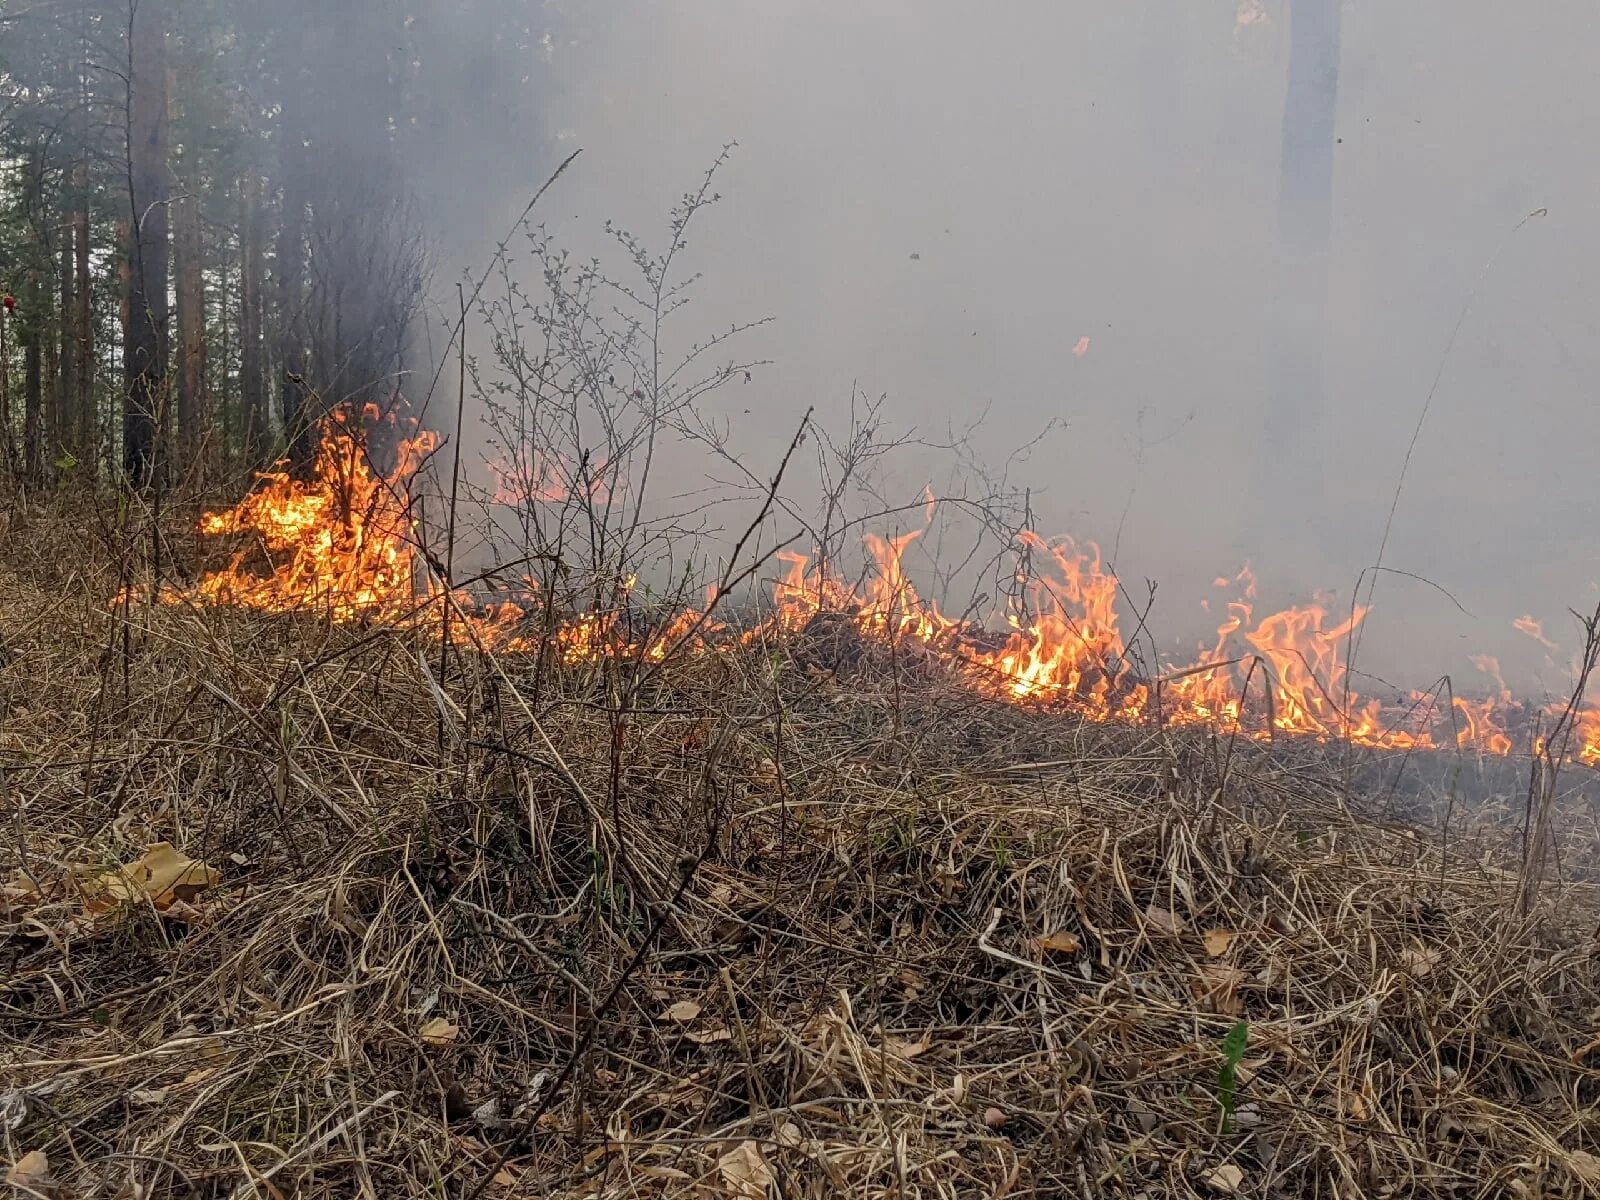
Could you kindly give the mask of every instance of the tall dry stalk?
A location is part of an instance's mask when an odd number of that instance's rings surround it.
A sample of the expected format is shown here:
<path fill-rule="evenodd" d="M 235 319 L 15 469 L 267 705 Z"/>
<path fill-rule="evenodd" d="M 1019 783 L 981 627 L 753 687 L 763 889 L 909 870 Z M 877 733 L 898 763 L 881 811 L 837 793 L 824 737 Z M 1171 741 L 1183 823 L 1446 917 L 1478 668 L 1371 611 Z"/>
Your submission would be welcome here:
<path fill-rule="evenodd" d="M 1547 737 L 1536 739 L 1524 817 L 1521 868 L 1519 873 L 1517 907 L 1519 914 L 1528 914 L 1539 896 L 1553 840 L 1553 816 L 1560 765 L 1568 758 L 1573 734 L 1589 680 L 1600 658 L 1600 604 L 1593 613 L 1588 618 L 1574 612 L 1584 629 L 1584 646 L 1573 688 L 1566 705 Z"/>

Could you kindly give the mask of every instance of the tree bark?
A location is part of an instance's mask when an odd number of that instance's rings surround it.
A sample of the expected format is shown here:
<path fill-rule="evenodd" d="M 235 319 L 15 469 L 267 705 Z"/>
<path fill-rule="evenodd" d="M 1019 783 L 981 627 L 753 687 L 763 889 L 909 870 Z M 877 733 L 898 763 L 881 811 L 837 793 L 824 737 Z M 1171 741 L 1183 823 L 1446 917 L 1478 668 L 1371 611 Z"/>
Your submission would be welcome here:
<path fill-rule="evenodd" d="M 27 265 L 19 333 L 24 355 L 23 428 L 23 469 L 28 478 L 35 479 L 40 476 L 42 457 L 42 426 L 45 382 L 44 361 L 49 290 L 45 282 L 54 268 L 46 237 L 47 222 L 43 207 L 44 149 L 41 144 L 31 150 L 26 159 L 22 203 L 35 244 L 32 248 Z"/>
<path fill-rule="evenodd" d="M 1290 8 L 1290 57 L 1283 118 L 1279 186 L 1279 280 L 1267 331 L 1268 409 L 1266 424 L 1270 456 L 1291 472 L 1310 471 L 1301 486 L 1320 487 L 1320 468 L 1313 454 L 1300 453 L 1312 447 L 1324 404 L 1324 355 L 1341 31 L 1341 0 L 1292 0 Z"/>
<path fill-rule="evenodd" d="M 41 471 L 41 427 L 43 396 L 43 326 L 41 309 L 45 302 L 45 290 L 40 286 L 39 270 L 35 268 L 29 272 L 25 303 L 28 310 L 23 326 L 26 337 L 24 348 L 24 415 L 23 448 L 24 471 L 29 479 L 37 479 Z"/>
<path fill-rule="evenodd" d="M 312 456 L 310 422 L 305 403 L 304 261 L 308 194 L 308 172 L 298 121 L 291 122 L 287 103 L 285 112 L 284 185 L 276 260 L 277 284 L 278 353 L 280 377 L 281 414 L 291 470 L 302 475 L 309 471 Z"/>
<path fill-rule="evenodd" d="M 172 205 L 175 224 L 174 255 L 178 363 L 177 374 L 178 470 L 203 486 L 206 471 L 203 460 L 210 435 L 210 417 L 206 386 L 207 351 L 206 342 L 204 277 L 202 271 L 202 243 L 199 202 L 191 184 L 187 193 Z"/>
<path fill-rule="evenodd" d="M 75 439 L 74 420 L 78 392 L 77 373 L 80 365 L 78 337 L 76 323 L 78 307 L 74 291 L 76 279 L 75 270 L 74 239 L 75 227 L 72 209 L 75 199 L 69 193 L 60 220 L 59 275 L 59 336 L 58 367 L 53 404 L 52 439 L 58 447 L 69 451 Z"/>
<path fill-rule="evenodd" d="M 87 475 L 93 479 L 97 469 L 99 446 L 99 422 L 94 390 L 95 368 L 95 333 L 92 308 L 92 282 L 90 261 L 91 239 L 88 186 L 88 165 L 85 159 L 78 165 L 72 240 L 75 258 L 76 285 L 74 295 L 76 310 L 74 330 L 78 360 L 75 376 L 76 388 L 76 451 Z"/>
<path fill-rule="evenodd" d="M 127 275 L 123 361 L 124 383 L 124 469 L 132 485 L 143 488 L 154 481 L 158 460 L 158 432 L 163 414 L 167 372 L 168 282 L 168 192 L 166 150 L 167 114 L 164 13 L 157 0 L 135 0 L 129 20 L 127 91 L 127 165 L 130 214 L 127 243 Z"/>
<path fill-rule="evenodd" d="M 242 446 L 246 467 L 253 470 L 260 465 L 261 449 L 268 431 L 263 358 L 264 247 L 260 178 L 253 171 L 246 174 L 241 183 L 244 215 L 241 239 L 240 296 L 240 393 L 242 409 Z"/>

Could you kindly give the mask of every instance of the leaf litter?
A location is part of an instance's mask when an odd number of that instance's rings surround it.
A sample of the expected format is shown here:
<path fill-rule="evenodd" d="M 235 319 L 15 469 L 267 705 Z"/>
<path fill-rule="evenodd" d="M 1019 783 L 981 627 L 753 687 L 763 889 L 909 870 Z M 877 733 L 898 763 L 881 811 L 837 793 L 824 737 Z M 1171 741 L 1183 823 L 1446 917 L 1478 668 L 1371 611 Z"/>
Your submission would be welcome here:
<path fill-rule="evenodd" d="M 487 1182 L 503 1194 L 593 1198 L 597 1169 L 620 1194 L 645 1197 L 907 1194 L 1306 1195 L 1457 1196 L 1466 1180 L 1495 1179 L 1524 1194 L 1579 1194 L 1600 1178 L 1586 1122 L 1600 995 L 1592 937 L 1600 909 L 1584 877 L 1524 914 L 1515 908 L 1513 827 L 1457 812 L 1448 845 L 1362 813 L 1404 765 L 1374 757 L 1368 786 L 1334 746 L 1242 740 L 1225 764 L 1203 732 L 1087 723 L 1075 713 L 976 700 L 930 665 L 854 643 L 833 624 L 672 666 L 651 682 L 650 713 L 620 735 L 626 775 L 613 812 L 591 822 L 583 805 L 609 793 L 613 739 L 592 668 L 562 664 L 536 680 L 468 648 L 442 683 L 460 714 L 486 713 L 532 762 L 440 738 L 412 656 L 390 652 L 395 633 L 163 607 L 136 615 L 141 654 L 127 704 L 88 737 L 109 616 L 84 601 L 82 643 L 66 635 L 28 647 L 39 695 L 16 738 L 38 762 L 116 761 L 116 812 L 72 770 L 7 769 L 27 816 L 0 887 L 0 932 L 14 956 L 0 985 L 0 1120 L 24 1177 L 87 1196 L 114 1169 L 136 1195 L 183 1194 L 188 1178 L 219 1194 L 433 1195 L 443 1162 L 475 1182 L 507 1143 L 514 1154 Z M 1218 1043 L 1247 1020 L 1250 1044 L 1235 1073 L 1231 1131 L 1218 1132 Z M 710 793 L 728 799 L 717 842 L 674 909 L 661 902 L 697 853 Z M 783 673 L 781 737 L 773 724 L 773 655 L 800 668 Z M 658 916 L 661 931 L 630 980 L 622 972 Z M 561 1069 L 593 1021 L 592 1050 L 569 1077 Z M 195 680 L 195 645 L 208 646 L 210 691 Z M 499 919 L 467 920 L 456 895 Z M 39 583 L 8 579 L 19 604 Z M 1575 834 L 1561 861 L 1585 861 Z"/>

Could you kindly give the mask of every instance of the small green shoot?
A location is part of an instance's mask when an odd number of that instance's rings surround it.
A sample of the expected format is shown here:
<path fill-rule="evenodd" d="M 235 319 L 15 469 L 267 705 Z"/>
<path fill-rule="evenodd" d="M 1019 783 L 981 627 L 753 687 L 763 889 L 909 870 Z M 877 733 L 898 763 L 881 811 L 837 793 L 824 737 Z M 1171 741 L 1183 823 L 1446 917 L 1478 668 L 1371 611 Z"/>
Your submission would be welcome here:
<path fill-rule="evenodd" d="M 1222 1132 L 1231 1133 L 1237 1093 L 1237 1069 L 1245 1054 L 1248 1040 L 1248 1023 L 1240 1020 L 1229 1031 L 1221 1043 L 1221 1050 L 1225 1060 L 1217 1075 L 1218 1100 L 1222 1110 Z"/>

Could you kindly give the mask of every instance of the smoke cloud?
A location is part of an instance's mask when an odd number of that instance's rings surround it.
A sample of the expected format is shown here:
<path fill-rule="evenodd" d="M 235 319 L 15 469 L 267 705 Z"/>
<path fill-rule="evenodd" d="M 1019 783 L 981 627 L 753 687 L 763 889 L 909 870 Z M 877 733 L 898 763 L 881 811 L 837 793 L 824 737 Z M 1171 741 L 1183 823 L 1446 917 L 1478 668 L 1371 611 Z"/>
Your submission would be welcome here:
<path fill-rule="evenodd" d="M 1555 1 L 1528 12 L 1480 0 L 1395 5 L 1346 0 L 1336 21 L 1303 0 L 1091 4 L 1033 0 L 983 8 L 939 0 L 753 5 L 724 0 L 621 5 L 601 20 L 558 13 L 533 62 L 463 56 L 463 81 L 539 79 L 537 103 L 456 128 L 428 189 L 432 208 L 452 217 L 440 250 L 445 264 L 482 263 L 534 187 L 572 147 L 585 152 L 542 209 L 545 226 L 578 254 L 606 253 L 605 218 L 661 241 L 666 210 L 729 141 L 740 143 L 718 185 L 725 197 L 691 239 L 692 269 L 705 272 L 684 336 L 770 315 L 743 350 L 772 364 L 715 402 L 751 461 L 773 462 L 805 407 L 837 420 L 855 389 L 886 394 L 893 423 L 937 435 L 986 413 L 974 441 L 997 460 L 1051 421 L 1060 423 L 1015 475 L 1031 486 L 1039 529 L 1098 540 L 1126 578 L 1160 580 L 1156 627 L 1192 641 L 1216 623 L 1199 609 L 1214 577 L 1252 564 L 1267 604 L 1326 592 L 1346 607 L 1359 569 L 1374 560 L 1424 403 L 1439 376 L 1405 476 L 1383 562 L 1401 573 L 1380 578 L 1363 657 L 1415 685 L 1446 671 L 1472 680 L 1469 652 L 1498 653 L 1514 686 L 1559 686 L 1546 648 L 1511 627 L 1526 612 L 1571 646 L 1566 608 L 1593 604 L 1593 385 L 1600 372 L 1594 288 L 1600 167 L 1578 148 L 1600 114 L 1589 6 Z M 1296 104 L 1316 100 L 1329 55 L 1311 54 L 1312 82 L 1293 82 L 1296 25 L 1338 41 L 1330 120 L 1307 117 L 1309 136 L 1335 139 L 1320 150 L 1295 143 Z M 1309 241 L 1289 210 L 1321 186 L 1332 191 Z M 933 465 L 914 457 L 898 481 L 913 490 Z"/>

